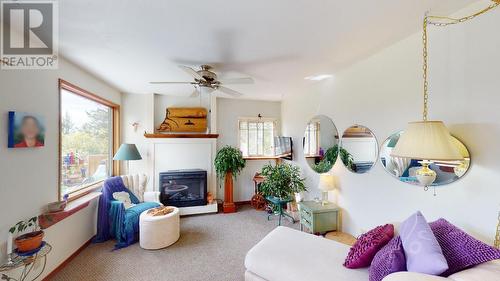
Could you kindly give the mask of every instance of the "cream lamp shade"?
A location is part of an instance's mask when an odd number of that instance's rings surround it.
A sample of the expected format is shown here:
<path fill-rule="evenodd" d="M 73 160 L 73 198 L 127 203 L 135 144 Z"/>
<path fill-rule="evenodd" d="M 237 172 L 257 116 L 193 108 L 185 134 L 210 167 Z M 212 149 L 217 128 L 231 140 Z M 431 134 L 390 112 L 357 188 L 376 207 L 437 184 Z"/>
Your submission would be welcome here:
<path fill-rule="evenodd" d="M 320 174 L 320 179 L 318 188 L 323 191 L 330 191 L 335 189 L 335 187 L 334 176 L 329 174 Z"/>
<path fill-rule="evenodd" d="M 454 142 L 448 130 L 442 121 L 420 121 L 418 122 L 409 122 L 407 128 L 399 139 L 391 154 L 392 157 L 410 158 L 420 160 L 429 160 L 448 161 L 463 160 L 464 156 Z"/>

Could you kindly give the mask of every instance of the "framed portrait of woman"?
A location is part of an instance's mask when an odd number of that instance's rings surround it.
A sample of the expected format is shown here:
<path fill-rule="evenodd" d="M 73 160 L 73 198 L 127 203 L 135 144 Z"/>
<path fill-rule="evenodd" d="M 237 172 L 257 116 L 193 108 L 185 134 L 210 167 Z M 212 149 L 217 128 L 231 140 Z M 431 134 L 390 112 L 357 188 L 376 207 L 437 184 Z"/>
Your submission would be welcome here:
<path fill-rule="evenodd" d="M 9 111 L 9 121 L 8 144 L 8 148 L 28 148 L 43 147 L 45 143 L 45 127 L 44 118 L 36 114 L 21 112 Z"/>

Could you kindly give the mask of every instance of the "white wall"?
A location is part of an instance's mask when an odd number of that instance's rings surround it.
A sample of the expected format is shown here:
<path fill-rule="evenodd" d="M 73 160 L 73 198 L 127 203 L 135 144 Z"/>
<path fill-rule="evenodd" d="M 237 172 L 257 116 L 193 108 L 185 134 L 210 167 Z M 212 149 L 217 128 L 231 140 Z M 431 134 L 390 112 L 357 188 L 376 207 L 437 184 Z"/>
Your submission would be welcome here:
<path fill-rule="evenodd" d="M 9 227 L 18 221 L 41 213 L 47 203 L 58 200 L 58 145 L 59 123 L 59 104 L 58 79 L 61 78 L 112 101 L 117 104 L 121 104 L 121 96 L 118 91 L 66 61 L 60 60 L 58 70 L 0 70 L 0 136 L 0 182 L 0 261 L 5 259 L 5 243 Z M 46 238 L 53 246 L 53 250 L 49 257 L 46 273 L 50 272 L 93 236 L 95 232 L 95 216 L 96 206 L 94 201 L 90 206 L 48 229 L 46 233 Z M 34 149 L 7 149 L 7 114 L 10 110 L 36 113 L 45 117 L 46 125 L 45 147 Z"/>
<path fill-rule="evenodd" d="M 429 220 L 444 217 L 482 240 L 491 242 L 494 237 L 500 203 L 499 173 L 500 137 L 500 80 L 498 76 L 500 69 L 500 38 L 497 33 L 500 22 L 500 9 L 469 22 L 446 28 L 430 27 L 430 118 L 445 121 L 452 133 L 468 145 L 472 158 L 472 166 L 468 174 L 458 182 L 439 188 L 436 197 L 420 188 L 399 182 L 387 173 L 379 162 L 367 174 L 352 174 L 338 161 L 333 170 L 338 179 L 340 187 L 338 201 L 343 210 L 343 226 L 346 231 L 356 234 L 377 224 L 402 220 L 417 210 L 421 210 Z M 283 134 L 293 136 L 295 143 L 299 143 L 308 120 L 319 113 L 332 117 L 340 132 L 354 124 L 365 125 L 375 133 L 380 144 L 392 133 L 404 128 L 407 122 L 421 119 L 422 101 L 422 56 L 421 34 L 417 33 L 346 69 L 335 74 L 333 79 L 317 83 L 310 83 L 285 99 L 282 104 Z M 305 163 L 302 157 L 302 149 L 296 146 L 294 157 L 308 179 L 308 185 L 311 190 L 310 197 L 320 195 L 316 187 L 318 178 Z M 458 13 L 462 16 L 478 9 L 478 5 Z"/>
<path fill-rule="evenodd" d="M 243 117 L 257 117 L 259 113 L 265 118 L 276 118 L 280 125 L 281 111 L 281 102 L 263 101 L 235 99 L 217 98 L 217 125 L 219 136 L 217 143 L 218 148 L 228 145 L 236 147 L 239 147 L 238 138 L 238 118 Z M 253 178 L 256 172 L 261 171 L 262 166 L 269 162 L 265 160 L 248 160 L 245 167 L 237 178 L 234 184 L 234 201 L 237 202 L 250 200 L 254 193 L 254 185 Z M 217 198 L 223 199 L 224 192 L 223 188 L 218 188 L 218 193 Z M 222 187 L 223 184 L 218 183 Z"/>

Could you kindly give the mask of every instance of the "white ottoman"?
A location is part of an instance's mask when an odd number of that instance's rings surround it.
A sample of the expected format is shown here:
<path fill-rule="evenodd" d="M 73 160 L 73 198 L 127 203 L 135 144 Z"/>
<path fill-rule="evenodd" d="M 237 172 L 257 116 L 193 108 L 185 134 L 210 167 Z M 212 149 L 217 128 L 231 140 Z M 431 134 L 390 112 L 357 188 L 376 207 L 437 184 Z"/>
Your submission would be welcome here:
<path fill-rule="evenodd" d="M 140 247 L 144 249 L 149 249 L 151 250 L 164 248 L 176 242 L 180 236 L 180 214 L 178 208 L 173 207 L 175 211 L 163 216 L 154 216 L 150 215 L 145 211 L 140 215 L 139 228 L 139 233 Z"/>

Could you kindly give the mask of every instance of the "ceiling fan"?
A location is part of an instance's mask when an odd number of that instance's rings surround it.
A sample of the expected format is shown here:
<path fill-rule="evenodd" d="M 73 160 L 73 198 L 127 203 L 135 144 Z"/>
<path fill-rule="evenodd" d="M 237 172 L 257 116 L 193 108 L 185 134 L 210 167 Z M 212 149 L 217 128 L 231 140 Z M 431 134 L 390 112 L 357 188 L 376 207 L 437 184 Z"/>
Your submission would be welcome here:
<path fill-rule="evenodd" d="M 213 67 L 209 65 L 200 65 L 201 70 L 196 70 L 190 67 L 181 65 L 179 67 L 189 74 L 194 78 L 194 81 L 188 82 L 150 82 L 150 84 L 189 84 L 200 87 L 204 87 L 219 91 L 225 94 L 232 96 L 239 96 L 243 95 L 243 94 L 235 90 L 228 88 L 222 85 L 231 84 L 253 84 L 254 80 L 250 77 L 236 78 L 218 80 L 217 75 L 213 70 Z M 199 95 L 199 91 L 195 90 L 191 96 L 194 97 Z"/>

